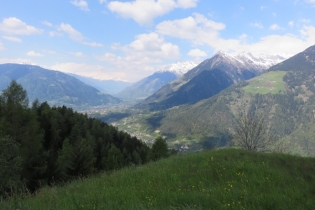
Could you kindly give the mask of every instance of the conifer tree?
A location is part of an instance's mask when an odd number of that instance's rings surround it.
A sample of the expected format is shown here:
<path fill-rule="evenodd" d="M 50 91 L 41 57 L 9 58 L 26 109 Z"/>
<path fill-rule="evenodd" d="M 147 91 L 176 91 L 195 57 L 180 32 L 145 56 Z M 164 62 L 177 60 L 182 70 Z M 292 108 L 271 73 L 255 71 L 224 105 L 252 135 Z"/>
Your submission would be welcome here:
<path fill-rule="evenodd" d="M 0 178 L 1 176 L 0 183 L 0 197 L 5 195 L 5 193 L 12 193 L 11 190 L 15 190 L 20 187 L 21 183 L 20 182 L 20 174 L 22 167 L 21 168 L 22 159 L 19 155 L 19 146 L 17 142 L 13 139 L 10 137 L 6 136 L 4 137 L 0 136 Z"/>
<path fill-rule="evenodd" d="M 162 158 L 168 157 L 168 147 L 166 141 L 160 135 L 159 138 L 158 136 L 153 144 L 149 154 L 149 159 L 155 161 Z"/>
<path fill-rule="evenodd" d="M 120 150 L 113 144 L 112 143 L 110 150 L 108 152 L 107 165 L 107 169 L 112 170 L 118 169 L 122 167 L 123 165 L 123 156 Z"/>

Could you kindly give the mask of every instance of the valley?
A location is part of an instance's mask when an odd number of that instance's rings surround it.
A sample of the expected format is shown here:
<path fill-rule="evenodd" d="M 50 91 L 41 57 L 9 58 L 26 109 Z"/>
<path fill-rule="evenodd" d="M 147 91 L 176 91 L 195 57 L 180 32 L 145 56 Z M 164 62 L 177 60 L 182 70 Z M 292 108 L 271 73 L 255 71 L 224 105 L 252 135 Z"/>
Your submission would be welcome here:
<path fill-rule="evenodd" d="M 189 151 L 195 151 L 220 147 L 228 147 L 234 144 L 230 137 L 233 132 L 233 128 L 240 113 L 245 111 L 258 115 L 267 115 L 266 122 L 269 128 L 269 132 L 274 136 L 273 145 L 276 150 L 280 148 L 288 153 L 305 156 L 315 156 L 315 142 L 312 137 L 314 134 L 314 111 L 315 95 L 314 80 L 315 76 L 314 71 L 314 62 L 310 61 L 311 57 L 315 59 L 314 49 L 315 45 L 304 51 L 272 67 L 265 72 L 251 79 L 239 82 L 226 88 L 214 95 L 203 100 L 198 100 L 196 103 L 177 106 L 156 110 L 152 109 L 152 105 L 144 106 L 135 113 L 125 119 L 120 119 L 115 122 L 118 127 L 124 130 L 139 134 L 147 141 L 154 138 L 157 133 L 165 137 L 171 147 L 179 150 L 183 147 L 188 148 Z M 199 91 L 203 88 L 200 86 Z"/>
<path fill-rule="evenodd" d="M 0 1 L 0 209 L 11 210 L 144 210 L 279 209 L 315 209 L 315 0 L 278 1 L 219 1 L 197 0 L 117 0 L 17 1 Z"/>

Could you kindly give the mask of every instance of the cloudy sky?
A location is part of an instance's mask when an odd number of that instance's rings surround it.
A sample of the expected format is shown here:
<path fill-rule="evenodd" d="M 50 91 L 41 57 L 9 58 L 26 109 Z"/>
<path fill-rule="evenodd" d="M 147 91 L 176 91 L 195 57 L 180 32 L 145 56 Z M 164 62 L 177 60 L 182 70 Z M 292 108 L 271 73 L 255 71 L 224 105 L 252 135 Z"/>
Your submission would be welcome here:
<path fill-rule="evenodd" d="M 162 66 L 179 61 L 193 60 L 199 62 L 212 56 L 219 50 L 230 52 L 241 51 L 250 51 L 256 53 L 282 53 L 295 54 L 315 44 L 315 0 L 240 0 L 236 1 L 232 0 L 126 0 L 122 1 L 100 0 L 0 0 L 0 63 L 17 62 L 29 62 L 52 69 L 68 72 L 100 79 L 113 79 L 134 82 L 151 74 Z"/>

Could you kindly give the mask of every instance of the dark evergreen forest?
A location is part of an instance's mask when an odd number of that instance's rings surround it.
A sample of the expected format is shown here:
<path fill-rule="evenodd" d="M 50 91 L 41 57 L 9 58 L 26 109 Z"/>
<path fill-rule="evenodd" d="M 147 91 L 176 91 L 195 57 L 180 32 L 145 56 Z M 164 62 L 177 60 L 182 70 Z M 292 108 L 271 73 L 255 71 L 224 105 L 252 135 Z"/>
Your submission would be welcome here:
<path fill-rule="evenodd" d="M 72 109 L 64 106 L 60 107 L 51 107 L 45 102 L 40 104 L 36 99 L 30 108 L 26 92 L 21 85 L 17 84 L 16 81 L 12 81 L 10 85 L 3 91 L 0 98 L 0 197 L 21 190 L 28 190 L 33 192 L 41 186 L 50 185 L 67 181 L 79 177 L 83 177 L 100 172 L 116 170 L 125 166 L 143 164 L 149 161 L 150 148 L 144 143 L 135 137 L 131 136 L 125 132 L 120 131 L 116 128 L 97 119 L 90 118 L 85 114 L 77 113 Z"/>

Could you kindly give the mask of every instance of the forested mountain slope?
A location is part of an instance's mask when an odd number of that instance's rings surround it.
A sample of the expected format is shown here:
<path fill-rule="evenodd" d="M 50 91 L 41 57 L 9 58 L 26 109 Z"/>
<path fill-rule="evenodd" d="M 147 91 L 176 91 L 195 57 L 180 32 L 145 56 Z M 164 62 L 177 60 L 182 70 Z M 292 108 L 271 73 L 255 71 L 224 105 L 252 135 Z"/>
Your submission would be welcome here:
<path fill-rule="evenodd" d="M 110 95 L 102 93 L 98 90 L 88 85 L 73 77 L 61 72 L 45 69 L 38 66 L 21 64 L 0 64 L 0 91 L 6 88 L 12 80 L 16 80 L 27 91 L 29 99 L 32 101 L 36 99 L 42 101 L 46 101 L 51 105 L 56 105 L 95 106 L 113 103 L 113 104 L 121 102 L 120 100 Z"/>
<path fill-rule="evenodd" d="M 8 193 L 20 192 L 25 189 L 33 191 L 42 186 L 54 184 L 67 181 L 79 177 L 85 177 L 98 172 L 115 170 L 131 164 L 136 165 L 146 163 L 148 160 L 149 147 L 137 138 L 118 130 L 117 128 L 83 114 L 78 113 L 64 106 L 60 107 L 50 107 L 46 102 L 42 103 L 35 101 L 30 109 L 28 106 L 29 102 L 26 91 L 16 81 L 12 81 L 7 89 L 5 89 L 0 96 L 0 178 L 0 199 Z"/>
<path fill-rule="evenodd" d="M 313 46 L 283 62 L 270 68 L 266 73 L 247 81 L 234 85 L 209 99 L 201 101 L 193 105 L 174 108 L 160 113 L 159 123 L 155 123 L 155 129 L 160 130 L 163 134 L 172 138 L 181 138 L 192 139 L 196 137 L 212 141 L 214 137 L 219 137 L 226 133 L 230 133 L 235 123 L 235 118 L 241 111 L 253 112 L 257 114 L 266 115 L 269 130 L 274 136 L 274 144 L 282 144 L 282 147 L 293 153 L 305 155 L 315 156 L 315 139 L 314 141 L 315 130 L 315 46 Z"/>

